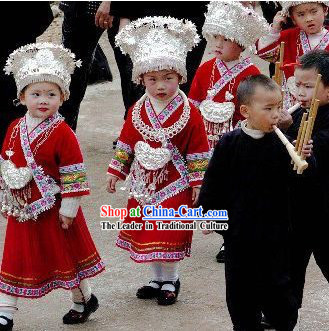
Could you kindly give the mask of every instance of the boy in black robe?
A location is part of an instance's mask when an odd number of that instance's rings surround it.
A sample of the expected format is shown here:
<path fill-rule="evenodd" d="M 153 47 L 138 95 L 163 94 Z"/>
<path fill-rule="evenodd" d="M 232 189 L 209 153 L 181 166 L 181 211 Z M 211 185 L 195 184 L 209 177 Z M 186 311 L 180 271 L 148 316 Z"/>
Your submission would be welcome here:
<path fill-rule="evenodd" d="M 252 331 L 261 330 L 261 311 L 265 311 L 268 318 L 277 330 L 293 330 L 297 319 L 297 305 L 291 290 L 288 265 L 289 204 L 289 186 L 292 170 L 290 158 L 284 146 L 273 131 L 273 126 L 278 124 L 282 100 L 280 89 L 271 79 L 263 75 L 249 77 L 239 84 L 237 94 L 241 113 L 246 119 L 241 128 L 224 135 L 216 147 L 204 179 L 198 203 L 203 207 L 203 211 L 224 209 L 228 211 L 229 229 L 223 233 L 226 246 L 225 276 L 226 280 L 226 300 L 235 331 Z M 303 147 L 303 156 L 310 157 L 312 145 L 308 144 Z M 249 247 L 254 253 L 254 259 L 249 259 L 249 251 L 244 248 Z"/>
<path fill-rule="evenodd" d="M 304 287 L 306 270 L 312 253 L 325 278 L 329 281 L 329 246 L 328 242 L 329 224 L 329 177 L 328 173 L 329 167 L 329 53 L 326 51 L 316 50 L 308 53 L 301 57 L 300 62 L 300 66 L 296 67 L 295 73 L 297 92 L 297 100 L 301 103 L 301 107 L 293 113 L 293 123 L 287 131 L 287 134 L 294 138 L 296 138 L 303 113 L 307 111 L 310 106 L 318 73 L 322 74 L 322 78 L 316 98 L 320 100 L 320 105 L 314 125 L 312 138 L 314 147 L 313 151 L 317 163 L 316 170 L 313 175 L 295 182 L 292 188 L 292 239 L 291 243 L 292 251 L 292 280 L 294 292 L 297 298 L 299 309 L 302 305 L 303 291 Z"/>

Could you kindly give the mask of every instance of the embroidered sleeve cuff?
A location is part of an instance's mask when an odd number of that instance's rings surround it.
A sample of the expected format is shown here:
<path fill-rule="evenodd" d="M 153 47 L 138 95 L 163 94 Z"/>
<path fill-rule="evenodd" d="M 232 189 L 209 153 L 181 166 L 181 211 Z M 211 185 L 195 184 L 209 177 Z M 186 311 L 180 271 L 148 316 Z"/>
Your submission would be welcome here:
<path fill-rule="evenodd" d="M 77 164 L 60 167 L 59 172 L 60 172 L 61 192 L 63 198 L 68 197 L 72 197 L 85 195 L 89 194 L 89 188 L 87 180 L 85 167 L 83 163 L 79 163 L 81 164 Z"/>
<path fill-rule="evenodd" d="M 258 56 L 264 60 L 269 62 L 273 62 L 277 61 L 279 57 L 280 49 L 279 45 L 276 43 L 274 43 L 268 47 L 265 48 L 258 51 L 257 54 Z"/>
<path fill-rule="evenodd" d="M 201 152 L 203 153 L 198 153 L 188 154 L 187 157 L 187 161 L 188 175 L 190 186 L 194 187 L 202 184 L 202 181 L 209 162 L 211 156 L 211 152 Z"/>
<path fill-rule="evenodd" d="M 80 204 L 81 197 L 74 197 L 72 198 L 63 198 L 61 203 L 61 207 L 59 211 L 60 214 L 67 217 L 74 218 L 76 217 Z"/>
<path fill-rule="evenodd" d="M 133 153 L 131 147 L 127 144 L 119 140 L 118 140 L 115 152 L 115 154 L 109 165 L 108 173 L 112 174 L 124 180 L 129 173 L 131 164 L 133 159 Z"/>

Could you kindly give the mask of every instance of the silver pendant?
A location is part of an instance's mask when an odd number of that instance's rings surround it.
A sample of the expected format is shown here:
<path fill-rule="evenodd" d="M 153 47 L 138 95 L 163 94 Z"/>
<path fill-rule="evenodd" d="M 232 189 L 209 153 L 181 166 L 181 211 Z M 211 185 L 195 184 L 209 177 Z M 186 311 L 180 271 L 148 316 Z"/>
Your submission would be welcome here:
<path fill-rule="evenodd" d="M 10 159 L 14 154 L 15 153 L 11 150 L 7 150 L 6 152 L 5 150 L 5 153 Z"/>
<path fill-rule="evenodd" d="M 232 117 L 235 110 L 235 106 L 233 102 L 225 102 L 219 103 L 212 100 L 203 100 L 200 105 L 199 108 L 203 117 L 208 121 L 214 123 L 222 123 L 227 121 Z"/>
<path fill-rule="evenodd" d="M 31 181 L 33 177 L 32 172 L 29 167 L 23 167 L 17 168 L 14 163 L 10 160 L 6 160 L 1 163 L 1 172 L 3 179 L 7 186 L 11 189 L 20 189 L 24 187 Z"/>
<path fill-rule="evenodd" d="M 135 156 L 139 162 L 145 169 L 150 170 L 156 170 L 164 167 L 171 159 L 171 153 L 169 149 L 163 147 L 161 148 L 153 148 L 147 143 L 142 141 L 138 141 L 135 146 L 134 151 L 135 149 Z"/>

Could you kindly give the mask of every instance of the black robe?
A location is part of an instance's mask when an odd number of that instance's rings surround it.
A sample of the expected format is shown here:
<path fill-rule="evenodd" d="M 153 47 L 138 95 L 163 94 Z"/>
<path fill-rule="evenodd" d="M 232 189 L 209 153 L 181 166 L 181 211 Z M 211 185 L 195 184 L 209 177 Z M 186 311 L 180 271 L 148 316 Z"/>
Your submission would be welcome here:
<path fill-rule="evenodd" d="M 315 260 L 329 283 L 329 248 L 328 244 L 329 222 L 329 177 L 328 173 L 329 167 L 329 104 L 319 108 L 315 122 L 312 136 L 313 142 L 313 151 L 316 161 L 316 167 L 314 172 L 309 176 L 294 182 L 291 189 L 292 215 L 292 233 L 290 242 L 291 248 L 291 274 L 293 282 L 293 290 L 298 302 L 298 306 L 302 307 L 303 291 L 306 271 L 310 258 L 313 252 Z M 300 108 L 293 115 L 293 125 L 288 129 L 287 133 L 296 138 L 304 109 Z"/>
<path fill-rule="evenodd" d="M 312 175 L 294 183 L 292 193 L 292 201 L 294 205 L 294 215 L 305 222 L 311 222 L 313 229 L 318 231 L 320 226 L 321 230 L 329 230 L 328 220 L 329 218 L 329 135 L 329 105 L 319 107 L 313 130 L 312 138 L 313 142 L 313 151 L 316 161 L 316 170 Z M 300 108 L 293 113 L 293 123 L 286 132 L 294 139 L 296 139 L 302 116 L 305 111 L 303 108 Z"/>
<path fill-rule="evenodd" d="M 199 205 L 203 206 L 204 211 L 211 209 L 227 209 L 229 218 L 229 229 L 223 233 L 225 237 L 238 237 L 242 240 L 272 240 L 287 232 L 289 221 L 288 183 L 292 174 L 289 154 L 275 133 L 270 133 L 259 139 L 254 139 L 239 129 L 224 135 L 216 147 L 204 179 L 199 198 Z"/>
<path fill-rule="evenodd" d="M 293 177 L 292 167 L 289 154 L 275 133 L 269 133 L 260 139 L 254 139 L 239 129 L 224 135 L 217 145 L 205 175 L 199 198 L 198 204 L 202 206 L 204 211 L 218 209 L 227 209 L 229 229 L 222 232 L 225 243 L 225 259 L 226 297 L 228 307 L 233 324 L 236 329 L 256 330 L 260 327 L 261 311 L 265 312 L 267 317 L 277 329 L 292 330 L 296 322 L 297 316 L 297 304 L 291 290 L 289 274 L 288 241 L 290 217 L 289 186 Z"/>

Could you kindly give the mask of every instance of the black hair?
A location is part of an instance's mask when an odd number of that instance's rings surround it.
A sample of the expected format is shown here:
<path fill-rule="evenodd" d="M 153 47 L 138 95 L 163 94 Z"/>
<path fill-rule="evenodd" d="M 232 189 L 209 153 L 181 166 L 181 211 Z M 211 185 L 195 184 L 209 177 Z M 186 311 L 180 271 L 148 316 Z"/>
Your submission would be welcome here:
<path fill-rule="evenodd" d="M 313 3 L 320 5 L 322 5 L 324 11 L 324 13 L 327 7 L 324 3 L 314 1 Z M 289 9 L 289 16 L 292 17 L 293 9 L 293 8 L 297 6 L 291 6 Z M 304 3 L 308 3 L 310 2 L 306 2 Z"/>
<path fill-rule="evenodd" d="M 322 82 L 326 87 L 329 86 L 329 55 L 328 51 L 320 50 L 314 50 L 305 54 L 300 58 L 299 63 L 300 61 L 300 66 L 298 66 L 298 68 L 303 70 L 311 69 L 315 69 L 318 73 L 322 75 Z"/>
<path fill-rule="evenodd" d="M 239 85 L 237 91 L 237 98 L 238 104 L 239 106 L 244 105 L 250 105 L 253 96 L 257 87 L 257 86 L 261 86 L 268 90 L 272 91 L 276 90 L 280 91 L 280 88 L 277 83 L 267 76 L 262 74 L 258 74 L 260 75 L 249 76 L 242 80 Z"/>

